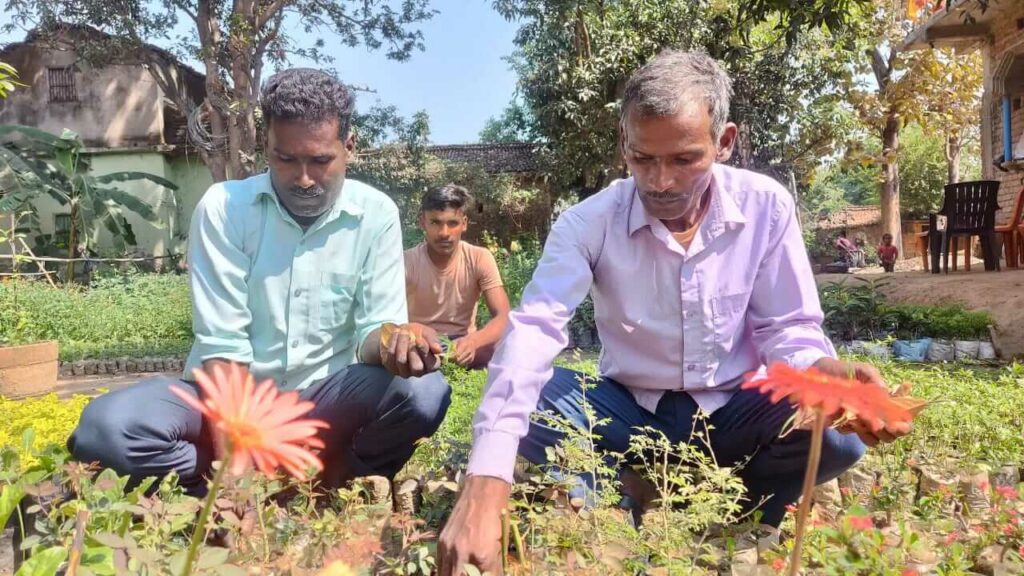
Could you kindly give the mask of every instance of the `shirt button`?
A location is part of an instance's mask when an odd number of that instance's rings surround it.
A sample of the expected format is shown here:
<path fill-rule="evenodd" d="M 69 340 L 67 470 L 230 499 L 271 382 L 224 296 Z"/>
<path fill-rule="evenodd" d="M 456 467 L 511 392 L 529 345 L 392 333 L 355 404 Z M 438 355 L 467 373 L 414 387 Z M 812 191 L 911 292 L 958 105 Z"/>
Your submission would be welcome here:
<path fill-rule="evenodd" d="M 293 348 L 297 348 L 299 345 L 299 341 L 297 340 L 293 340 L 291 344 L 292 349 Z"/>
<path fill-rule="evenodd" d="M 295 297 L 299 297 L 302 291 L 302 290 L 297 288 L 297 289 L 294 290 L 294 295 Z"/>
<path fill-rule="evenodd" d="M 696 365 L 694 364 L 690 364 L 687 366 L 687 370 L 689 371 L 693 371 L 696 369 Z"/>

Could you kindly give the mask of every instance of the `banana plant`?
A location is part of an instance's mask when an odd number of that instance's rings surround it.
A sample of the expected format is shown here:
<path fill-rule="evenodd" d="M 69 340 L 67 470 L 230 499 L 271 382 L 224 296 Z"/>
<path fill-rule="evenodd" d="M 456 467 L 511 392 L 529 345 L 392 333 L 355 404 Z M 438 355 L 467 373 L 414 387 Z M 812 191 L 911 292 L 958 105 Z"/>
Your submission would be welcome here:
<path fill-rule="evenodd" d="M 0 212 L 14 212 L 31 209 L 36 198 L 47 195 L 70 210 L 70 228 L 67 239 L 70 259 L 75 257 L 77 247 L 95 245 L 102 228 L 110 232 L 118 249 L 124 251 L 133 235 L 124 215 L 126 210 L 161 228 L 166 225 L 157 212 L 159 206 L 152 205 L 138 197 L 114 186 L 119 183 L 145 180 L 156 184 L 163 192 L 162 199 L 175 204 L 177 185 L 163 178 L 146 172 L 125 171 L 96 176 L 89 172 L 89 158 L 78 134 L 66 129 L 58 136 L 32 127 L 17 125 L 0 125 Z M 67 279 L 73 278 L 73 263 L 69 263 Z"/>

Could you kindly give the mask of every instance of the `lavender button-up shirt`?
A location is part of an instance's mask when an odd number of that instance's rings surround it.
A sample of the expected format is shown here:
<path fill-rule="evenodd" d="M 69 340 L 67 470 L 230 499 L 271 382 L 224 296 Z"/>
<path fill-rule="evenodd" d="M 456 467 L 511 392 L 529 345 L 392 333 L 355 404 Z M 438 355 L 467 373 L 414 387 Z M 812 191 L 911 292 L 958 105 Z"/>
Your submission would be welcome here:
<path fill-rule="evenodd" d="M 779 183 L 764 175 L 715 164 L 709 209 L 688 250 L 679 245 L 662 222 L 646 214 L 632 178 L 619 181 L 563 213 L 551 230 L 540 261 L 518 308 L 510 313 L 508 329 L 489 366 L 488 384 L 474 422 L 474 442 L 467 473 L 498 477 L 511 482 L 518 443 L 526 433 L 542 387 L 551 378 L 554 358 L 568 343 L 565 329 L 578 303 L 591 291 L 601 342 L 600 373 L 628 387 L 642 408 L 653 413 L 665 391 L 684 390 L 706 411 L 712 412 L 727 403 L 742 376 L 778 360 L 803 369 L 824 357 L 835 357 L 835 349 L 821 329 L 822 311 L 791 196 Z"/>

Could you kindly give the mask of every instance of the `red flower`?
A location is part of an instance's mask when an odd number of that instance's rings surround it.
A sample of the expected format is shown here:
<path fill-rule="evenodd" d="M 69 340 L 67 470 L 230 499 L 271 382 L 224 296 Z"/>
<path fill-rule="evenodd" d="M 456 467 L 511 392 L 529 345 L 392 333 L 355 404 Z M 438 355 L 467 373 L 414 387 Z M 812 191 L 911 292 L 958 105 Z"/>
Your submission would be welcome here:
<path fill-rule="evenodd" d="M 959 532 L 955 531 L 946 536 L 943 542 L 947 546 L 959 540 L 961 536 Z"/>
<path fill-rule="evenodd" d="M 1003 498 L 1009 500 L 1013 500 L 1019 497 L 1019 494 L 1016 488 L 1011 487 L 1007 486 L 999 486 L 994 490 Z"/>
<path fill-rule="evenodd" d="M 870 530 L 874 528 L 873 520 L 867 516 L 848 516 L 847 518 L 852 528 L 859 531 L 863 531 Z"/>
<path fill-rule="evenodd" d="M 912 412 L 904 407 L 884 387 L 855 380 L 831 376 L 812 367 L 805 370 L 799 370 L 782 363 L 775 363 L 768 368 L 764 378 L 757 379 L 752 373 L 742 385 L 742 389 L 756 389 L 765 394 L 770 394 L 770 401 L 776 403 L 785 398 L 805 409 L 818 410 L 829 416 L 842 411 L 863 421 L 875 432 L 894 425 L 909 426 L 913 418 Z"/>
<path fill-rule="evenodd" d="M 901 576 L 919 576 L 919 572 L 916 569 L 912 568 L 906 568 L 901 572 Z"/>
<path fill-rule="evenodd" d="M 777 572 L 781 572 L 785 567 L 786 563 L 784 559 L 780 558 L 776 558 L 772 564 L 772 568 Z"/>
<path fill-rule="evenodd" d="M 199 399 L 174 384 L 170 389 L 190 406 L 203 414 L 221 438 L 223 447 L 230 452 L 232 474 L 239 475 L 253 465 L 267 475 L 272 475 L 278 467 L 283 467 L 294 477 L 305 481 L 305 470 L 312 468 L 322 471 L 323 463 L 306 448 L 323 448 L 322 442 L 315 437 L 317 429 L 329 427 L 324 421 L 298 418 L 313 409 L 314 403 L 300 400 L 297 392 L 279 393 L 272 381 L 266 380 L 257 386 L 252 375 L 245 373 L 237 364 L 230 364 L 226 374 L 219 364 L 214 367 L 212 376 L 198 369 L 194 373 L 202 393 Z"/>

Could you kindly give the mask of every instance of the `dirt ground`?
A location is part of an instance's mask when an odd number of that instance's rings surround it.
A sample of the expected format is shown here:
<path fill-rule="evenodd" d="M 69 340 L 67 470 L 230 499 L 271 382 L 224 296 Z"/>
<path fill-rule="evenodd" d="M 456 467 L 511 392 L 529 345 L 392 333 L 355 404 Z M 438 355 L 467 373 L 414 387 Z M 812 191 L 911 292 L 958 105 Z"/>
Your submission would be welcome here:
<path fill-rule="evenodd" d="M 1024 270 L 1004 270 L 1000 272 L 985 272 L 979 260 L 970 273 L 960 271 L 937 275 L 918 271 L 898 272 L 894 274 L 869 273 L 847 274 L 824 274 L 815 276 L 819 284 L 846 278 L 852 283 L 855 277 L 875 279 L 889 278 L 890 282 L 882 290 L 891 302 L 933 305 L 959 303 L 969 309 L 988 311 L 996 321 L 993 333 L 993 343 L 1001 358 L 1024 357 Z"/>

